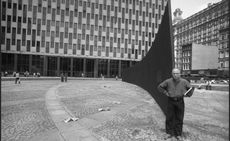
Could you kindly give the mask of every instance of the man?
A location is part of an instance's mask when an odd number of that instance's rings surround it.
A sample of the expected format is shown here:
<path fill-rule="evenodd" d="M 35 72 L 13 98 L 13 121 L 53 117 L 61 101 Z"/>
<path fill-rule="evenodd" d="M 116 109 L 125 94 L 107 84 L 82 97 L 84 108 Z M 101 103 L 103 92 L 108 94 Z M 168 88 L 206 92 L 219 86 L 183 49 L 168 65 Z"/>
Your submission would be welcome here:
<path fill-rule="evenodd" d="M 15 77 L 15 84 L 19 83 L 20 85 L 20 76 L 19 72 L 16 72 Z"/>
<path fill-rule="evenodd" d="M 183 123 L 184 113 L 184 93 L 191 87 L 190 83 L 186 80 L 180 77 L 180 70 L 176 68 L 175 67 L 172 71 L 172 78 L 170 78 L 164 81 L 160 84 L 159 83 L 158 89 L 159 91 L 167 96 L 168 96 L 167 106 L 166 121 L 166 133 L 170 135 L 169 138 L 173 137 L 174 136 L 178 139 L 180 139 L 182 134 Z"/>

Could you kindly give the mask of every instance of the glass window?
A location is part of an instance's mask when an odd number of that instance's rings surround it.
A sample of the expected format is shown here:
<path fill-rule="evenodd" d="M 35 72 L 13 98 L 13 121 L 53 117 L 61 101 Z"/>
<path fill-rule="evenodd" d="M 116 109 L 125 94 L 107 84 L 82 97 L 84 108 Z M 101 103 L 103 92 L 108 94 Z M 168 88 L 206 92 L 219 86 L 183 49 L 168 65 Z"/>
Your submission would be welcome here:
<path fill-rule="evenodd" d="M 11 31 L 11 16 L 9 14 L 7 17 L 7 33 L 10 33 Z"/>
<path fill-rule="evenodd" d="M 17 4 L 15 3 L 13 3 L 13 22 L 16 22 L 17 16 Z"/>
<path fill-rule="evenodd" d="M 6 29 L 3 25 L 1 28 L 2 32 L 2 36 L 0 37 L 2 37 L 2 41 L 1 44 L 5 44 L 5 36 L 6 32 L 5 34 L 6 30 L 5 32 Z"/>
<path fill-rule="evenodd" d="M 12 4 L 12 0 L 8 0 L 8 9 L 11 9 Z"/>
<path fill-rule="evenodd" d="M 30 52 L 30 40 L 27 40 L 27 44 L 26 51 L 29 52 Z"/>
<path fill-rule="evenodd" d="M 21 51 L 21 40 L 17 39 L 17 51 Z"/>
<path fill-rule="evenodd" d="M 33 24 L 36 24 L 37 16 L 37 6 L 33 6 Z"/>
<path fill-rule="evenodd" d="M 34 28 L 32 31 L 32 47 L 36 46 L 35 45 L 36 39 L 36 30 Z"/>
<path fill-rule="evenodd" d="M 7 39 L 6 50 L 10 50 L 11 44 L 11 40 L 9 39 Z"/>
<path fill-rule="evenodd" d="M 15 45 L 16 43 L 16 28 L 14 26 L 12 29 L 12 45 Z"/>

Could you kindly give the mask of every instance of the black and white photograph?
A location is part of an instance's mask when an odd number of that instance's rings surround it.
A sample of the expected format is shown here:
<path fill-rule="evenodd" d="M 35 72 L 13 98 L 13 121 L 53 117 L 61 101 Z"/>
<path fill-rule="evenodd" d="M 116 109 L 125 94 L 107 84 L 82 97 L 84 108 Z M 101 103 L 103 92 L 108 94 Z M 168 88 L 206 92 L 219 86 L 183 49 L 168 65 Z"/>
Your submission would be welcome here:
<path fill-rule="evenodd" d="M 229 141 L 229 135 L 229 0 L 0 0 L 0 32 L 1 41 L 0 64 L 1 72 L 0 76 L 1 112 L 1 141 L 8 141 Z"/>

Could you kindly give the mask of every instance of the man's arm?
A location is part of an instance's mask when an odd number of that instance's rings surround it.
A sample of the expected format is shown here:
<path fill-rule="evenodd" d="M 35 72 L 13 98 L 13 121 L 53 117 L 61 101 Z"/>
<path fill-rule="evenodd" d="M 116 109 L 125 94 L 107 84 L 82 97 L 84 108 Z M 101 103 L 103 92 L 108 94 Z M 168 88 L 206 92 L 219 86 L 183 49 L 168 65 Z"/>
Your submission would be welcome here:
<path fill-rule="evenodd" d="M 187 90 L 191 88 L 192 87 L 189 81 L 186 80 L 186 88 Z"/>
<path fill-rule="evenodd" d="M 165 80 L 163 83 L 162 81 L 162 83 L 157 86 L 159 87 L 157 87 L 159 92 L 165 94 L 167 96 L 169 96 L 169 94 L 167 90 L 166 91 L 167 84 Z"/>
<path fill-rule="evenodd" d="M 192 88 L 192 87 L 189 81 L 186 80 L 185 85 L 187 91 L 191 88 Z M 191 94 L 187 94 L 183 96 L 186 97 L 191 97 L 189 95 Z M 194 93 L 192 92 L 187 92 L 189 93 Z M 190 90 L 193 91 L 192 89 Z"/>

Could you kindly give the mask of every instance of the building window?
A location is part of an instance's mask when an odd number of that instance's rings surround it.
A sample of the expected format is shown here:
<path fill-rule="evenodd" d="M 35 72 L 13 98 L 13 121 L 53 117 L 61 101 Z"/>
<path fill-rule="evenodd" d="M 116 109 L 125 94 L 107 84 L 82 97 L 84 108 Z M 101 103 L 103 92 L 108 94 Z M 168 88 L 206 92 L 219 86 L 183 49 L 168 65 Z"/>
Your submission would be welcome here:
<path fill-rule="evenodd" d="M 4 0 L 2 3 L 2 12 L 1 10 L 2 16 L 2 20 L 5 21 L 6 19 L 6 2 Z"/>
<path fill-rule="evenodd" d="M 6 28 L 4 26 L 0 27 L 2 28 L 2 34 L 1 38 L 2 36 L 2 40 L 1 44 L 5 44 L 5 33 L 6 35 L 5 30 Z"/>
<path fill-rule="evenodd" d="M 46 53 L 49 53 L 49 42 L 46 42 Z"/>
<path fill-rule="evenodd" d="M 6 44 L 7 42 L 6 46 L 6 50 L 8 50 L 9 52 L 11 44 L 9 43 L 11 42 L 10 39 L 7 39 L 7 40 Z"/>
<path fill-rule="evenodd" d="M 15 45 L 16 43 L 16 28 L 14 26 L 12 29 L 12 45 Z"/>
<path fill-rule="evenodd" d="M 31 18 L 28 18 L 27 33 L 27 35 L 31 35 Z"/>
<path fill-rule="evenodd" d="M 27 15 L 27 5 L 23 5 L 23 23 L 26 23 Z"/>
<path fill-rule="evenodd" d="M 17 51 L 20 51 L 21 49 L 21 40 L 18 39 L 17 42 Z"/>
<path fill-rule="evenodd" d="M 16 22 L 17 16 L 17 4 L 15 3 L 13 3 L 13 20 L 11 21 Z"/>
<path fill-rule="evenodd" d="M 36 52 L 40 52 L 40 41 L 37 41 Z"/>
<path fill-rule="evenodd" d="M 33 6 L 33 24 L 36 24 L 37 16 L 37 6 Z"/>
<path fill-rule="evenodd" d="M 9 14 L 7 17 L 7 33 L 10 33 L 11 31 L 11 16 Z"/>
<path fill-rule="evenodd" d="M 17 34 L 21 34 L 21 26 L 22 18 L 18 16 L 17 31 Z"/>
<path fill-rule="evenodd" d="M 22 29 L 22 46 L 25 46 L 26 44 L 26 29 Z"/>
<path fill-rule="evenodd" d="M 26 49 L 27 52 L 30 52 L 30 40 L 27 40 L 27 44 Z"/>
<path fill-rule="evenodd" d="M 34 28 L 32 31 L 32 47 L 36 46 L 35 45 L 36 39 L 36 30 Z"/>
<path fill-rule="evenodd" d="M 59 50 L 59 43 L 57 42 L 55 42 L 55 54 L 58 54 Z"/>
<path fill-rule="evenodd" d="M 11 9 L 12 4 L 12 0 L 8 0 L 8 9 Z"/>

